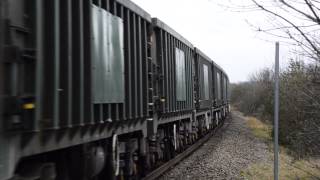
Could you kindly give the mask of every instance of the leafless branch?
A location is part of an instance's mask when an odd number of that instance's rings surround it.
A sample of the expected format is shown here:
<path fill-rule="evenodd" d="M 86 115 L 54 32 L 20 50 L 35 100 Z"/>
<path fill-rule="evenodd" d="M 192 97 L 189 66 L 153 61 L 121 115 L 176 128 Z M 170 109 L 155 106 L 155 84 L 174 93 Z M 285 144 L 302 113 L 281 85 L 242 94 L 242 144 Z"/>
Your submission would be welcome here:
<path fill-rule="evenodd" d="M 262 5 L 257 2 L 258 1 L 252 0 L 253 3 L 257 6 L 264 11 L 269 13 L 281 19 L 291 25 L 294 29 L 298 31 L 301 36 L 306 40 L 313 50 L 318 58 L 320 59 L 320 51 L 316 45 L 312 42 L 300 28 L 292 22 L 286 18 L 268 9 L 267 9 Z M 282 1 L 284 0 L 280 0 Z"/>

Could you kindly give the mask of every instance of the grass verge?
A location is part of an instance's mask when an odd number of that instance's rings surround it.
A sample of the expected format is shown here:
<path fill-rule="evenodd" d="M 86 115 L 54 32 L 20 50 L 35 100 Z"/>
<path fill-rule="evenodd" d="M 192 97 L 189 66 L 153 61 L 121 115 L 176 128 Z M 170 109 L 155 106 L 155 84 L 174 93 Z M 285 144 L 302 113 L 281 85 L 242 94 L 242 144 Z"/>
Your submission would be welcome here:
<path fill-rule="evenodd" d="M 266 124 L 254 117 L 246 117 L 246 122 L 247 126 L 251 129 L 253 134 L 258 138 L 262 139 L 268 144 L 270 151 L 269 150 L 270 162 L 261 162 L 249 165 L 249 167 L 241 172 L 241 176 L 245 179 L 252 180 L 273 180 L 273 159 L 272 136 L 272 128 L 270 125 Z M 296 160 L 288 154 L 286 149 L 284 147 L 280 147 L 280 170 L 279 179 L 284 180 L 320 180 L 320 166 L 319 161 L 315 160 L 308 160 L 304 159 L 300 160 Z"/>
<path fill-rule="evenodd" d="M 272 139 L 271 135 L 272 131 L 272 127 L 271 126 L 264 123 L 257 119 L 258 118 L 252 117 L 247 117 L 246 119 L 246 123 L 249 128 L 251 129 L 253 134 L 257 137 L 267 141 L 271 141 Z"/>

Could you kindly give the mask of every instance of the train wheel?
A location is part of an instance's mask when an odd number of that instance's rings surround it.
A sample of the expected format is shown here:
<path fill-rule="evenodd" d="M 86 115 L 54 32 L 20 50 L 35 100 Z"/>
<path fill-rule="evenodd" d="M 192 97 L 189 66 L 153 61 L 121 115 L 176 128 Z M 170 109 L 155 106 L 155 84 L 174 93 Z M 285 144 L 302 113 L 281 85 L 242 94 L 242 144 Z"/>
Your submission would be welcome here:
<path fill-rule="evenodd" d="M 118 139 L 118 135 L 114 134 L 112 137 L 112 151 L 111 158 L 113 173 L 116 176 L 120 175 L 119 174 L 119 169 L 120 163 L 119 165 L 120 159 L 119 146 Z"/>
<path fill-rule="evenodd" d="M 104 169 L 99 177 L 101 179 L 107 179 L 114 180 L 118 179 L 120 172 L 120 160 L 119 147 L 119 143 L 117 134 L 115 134 L 109 139 L 108 140 L 105 148 L 106 150 L 106 163 Z"/>
<path fill-rule="evenodd" d="M 112 167 L 111 171 L 112 175 L 113 176 L 115 177 L 119 175 L 120 160 L 119 145 L 118 138 L 117 134 L 114 134 L 112 138 L 112 147 L 110 157 L 111 169 Z"/>

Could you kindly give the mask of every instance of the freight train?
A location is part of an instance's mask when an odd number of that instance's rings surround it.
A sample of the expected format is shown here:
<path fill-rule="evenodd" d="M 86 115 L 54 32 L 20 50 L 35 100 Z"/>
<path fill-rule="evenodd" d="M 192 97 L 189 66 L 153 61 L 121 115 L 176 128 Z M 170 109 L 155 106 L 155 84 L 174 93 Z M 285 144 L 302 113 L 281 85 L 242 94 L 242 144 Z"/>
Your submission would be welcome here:
<path fill-rule="evenodd" d="M 129 0 L 0 0 L 0 180 L 40 180 L 139 179 L 163 163 L 173 158 L 211 130 L 220 124 L 229 112 L 229 80 L 227 74 L 207 56 L 174 30 L 157 18 L 153 18 L 145 11 Z"/>

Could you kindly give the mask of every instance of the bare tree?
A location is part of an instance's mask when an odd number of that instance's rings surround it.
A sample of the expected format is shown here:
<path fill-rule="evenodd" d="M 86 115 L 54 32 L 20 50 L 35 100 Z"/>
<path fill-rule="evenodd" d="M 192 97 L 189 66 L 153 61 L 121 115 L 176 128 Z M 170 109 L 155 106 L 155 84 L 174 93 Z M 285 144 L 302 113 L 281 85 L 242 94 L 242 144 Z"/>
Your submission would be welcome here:
<path fill-rule="evenodd" d="M 219 4 L 231 11 L 245 12 L 257 14 L 262 13 L 267 21 L 260 23 L 251 21 L 257 17 L 248 20 L 248 24 L 258 32 L 267 35 L 271 35 L 271 37 L 294 46 L 295 52 L 304 56 L 291 61 L 286 68 L 282 69 L 280 80 L 280 135 L 279 133 L 280 142 L 294 151 L 296 156 L 300 157 L 307 155 L 320 155 L 319 146 L 320 148 L 320 71 L 319 67 L 320 61 L 320 0 L 228 0 L 228 4 Z M 273 96 L 272 92 L 273 72 L 269 71 L 262 71 L 252 76 L 247 83 L 243 84 L 234 85 L 235 94 L 232 94 L 234 102 L 242 111 L 255 115 L 256 114 L 272 118 L 273 110 Z M 306 63 L 308 58 L 314 60 Z"/>
<path fill-rule="evenodd" d="M 235 0 L 229 0 L 227 4 L 220 4 L 220 5 L 233 11 L 243 12 L 258 11 L 266 12 L 264 13 L 269 23 L 263 23 L 263 25 L 259 25 L 252 23 L 248 23 L 258 31 L 276 37 L 282 41 L 299 47 L 298 53 L 300 53 L 304 56 L 317 61 L 320 62 L 320 0 L 241 0 L 243 1 Z"/>

